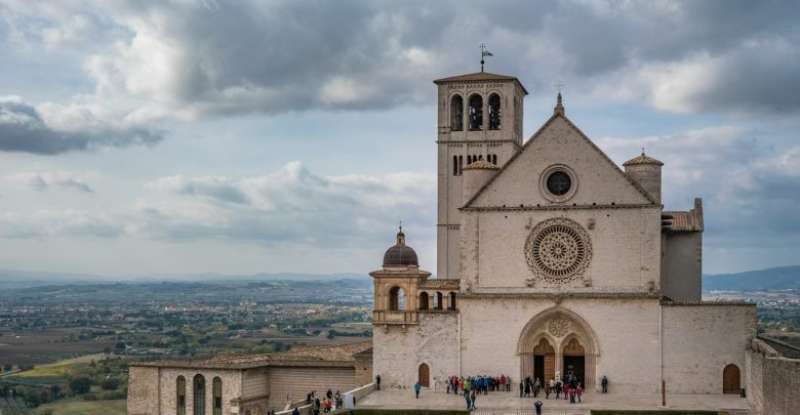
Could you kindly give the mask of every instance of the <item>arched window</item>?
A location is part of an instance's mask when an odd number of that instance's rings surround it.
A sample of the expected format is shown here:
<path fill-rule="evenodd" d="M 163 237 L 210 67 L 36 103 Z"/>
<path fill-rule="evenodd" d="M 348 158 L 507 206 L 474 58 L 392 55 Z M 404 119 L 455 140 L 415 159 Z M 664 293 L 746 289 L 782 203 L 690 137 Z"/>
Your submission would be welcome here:
<path fill-rule="evenodd" d="M 429 304 L 429 297 L 427 292 L 422 292 L 420 293 L 419 304 L 419 310 L 428 310 Z"/>
<path fill-rule="evenodd" d="M 442 310 L 443 308 L 443 296 L 441 292 L 437 292 L 436 295 L 436 309 L 438 310 Z"/>
<path fill-rule="evenodd" d="M 401 311 L 405 309 L 405 294 L 403 289 L 399 287 L 392 287 L 389 293 L 389 307 L 391 311 Z"/>
<path fill-rule="evenodd" d="M 205 378 L 199 374 L 194 377 L 193 384 L 193 415 L 205 415 Z"/>
<path fill-rule="evenodd" d="M 184 376 L 179 376 L 176 381 L 176 411 L 177 415 L 186 415 L 186 380 Z"/>
<path fill-rule="evenodd" d="M 458 156 L 453 156 L 453 175 L 456 176 L 458 175 Z"/>
<path fill-rule="evenodd" d="M 723 371 L 723 394 L 739 394 L 741 391 L 740 374 L 740 370 L 737 365 L 733 364 L 728 364 Z"/>
<path fill-rule="evenodd" d="M 212 382 L 213 404 L 213 415 L 222 415 L 222 381 L 219 377 L 215 377 Z"/>
<path fill-rule="evenodd" d="M 489 130 L 496 130 L 500 128 L 501 123 L 500 102 L 500 98 L 498 94 L 491 94 L 488 101 L 489 121 Z"/>
<path fill-rule="evenodd" d="M 456 293 L 454 292 L 450 292 L 449 295 L 449 309 L 452 310 L 456 310 Z"/>
<path fill-rule="evenodd" d="M 469 130 L 480 130 L 483 125 L 483 103 L 482 98 L 479 94 L 475 94 L 469 97 Z"/>
<path fill-rule="evenodd" d="M 459 155 L 458 158 L 458 169 L 459 173 L 457 174 L 462 175 L 463 173 L 463 156 Z"/>
<path fill-rule="evenodd" d="M 463 130 L 463 98 L 459 95 L 454 95 L 451 100 L 450 111 L 451 117 L 451 121 L 450 123 L 452 131 L 459 131 Z"/>

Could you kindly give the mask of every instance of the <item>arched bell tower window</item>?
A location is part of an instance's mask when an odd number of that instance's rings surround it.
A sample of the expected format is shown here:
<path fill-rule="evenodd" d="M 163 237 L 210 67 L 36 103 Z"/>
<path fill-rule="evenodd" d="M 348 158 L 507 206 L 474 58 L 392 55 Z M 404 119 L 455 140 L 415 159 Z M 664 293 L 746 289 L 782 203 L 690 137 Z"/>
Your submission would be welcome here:
<path fill-rule="evenodd" d="M 450 108 L 451 120 L 450 125 L 452 131 L 463 131 L 463 113 L 464 109 L 463 98 L 459 95 L 454 95 L 451 100 Z"/>
<path fill-rule="evenodd" d="M 401 311 L 405 309 L 405 293 L 403 289 L 399 287 L 394 287 L 390 289 L 389 296 L 389 307 L 390 311 Z"/>
<path fill-rule="evenodd" d="M 500 102 L 500 96 L 497 94 L 491 94 L 488 101 L 489 121 L 489 130 L 495 130 L 500 129 L 501 121 Z"/>
<path fill-rule="evenodd" d="M 476 94 L 470 96 L 469 101 L 469 130 L 478 130 L 482 129 L 483 123 L 483 100 L 481 96 Z"/>

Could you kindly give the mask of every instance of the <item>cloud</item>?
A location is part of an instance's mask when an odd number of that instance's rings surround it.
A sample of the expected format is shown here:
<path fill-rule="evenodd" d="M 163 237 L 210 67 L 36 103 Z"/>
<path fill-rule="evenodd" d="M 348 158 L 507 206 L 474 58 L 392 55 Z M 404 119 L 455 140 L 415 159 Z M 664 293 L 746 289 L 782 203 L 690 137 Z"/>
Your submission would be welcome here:
<path fill-rule="evenodd" d="M 44 191 L 54 186 L 85 193 L 94 193 L 94 189 L 82 178 L 71 173 L 67 172 L 31 172 L 29 173 L 19 173 L 8 176 L 4 179 L 12 183 L 22 184 L 38 191 Z"/>
<path fill-rule="evenodd" d="M 134 145 L 151 145 L 160 141 L 163 137 L 160 133 L 147 128 L 129 127 L 116 127 L 94 120 L 93 124 L 72 122 L 69 127 L 59 128 L 51 126 L 35 107 L 22 101 L 17 97 L 0 97 L 0 151 L 13 152 L 23 152 L 42 155 L 52 155 L 75 151 L 87 151 L 105 147 L 124 147 Z"/>
<path fill-rule="evenodd" d="M 476 70 L 475 49 L 480 42 L 487 42 L 495 55 L 488 63 L 490 70 L 518 75 L 532 92 L 549 91 L 554 80 L 563 79 L 575 90 L 644 101 L 662 110 L 714 112 L 797 112 L 800 98 L 785 87 L 800 82 L 800 57 L 795 46 L 800 40 L 794 23 L 799 16 L 791 2 L 659 2 L 571 1 L 534 4 L 523 0 L 494 3 L 444 1 L 423 4 L 412 2 L 336 2 L 252 1 L 225 2 L 97 1 L 93 7 L 67 1 L 57 7 L 10 3 L 3 11 L 22 39 L 43 44 L 83 41 L 90 52 L 84 57 L 86 74 L 95 84 L 94 100 L 108 109 L 108 117 L 140 122 L 166 118 L 190 119 L 257 112 L 271 114 L 314 109 L 379 109 L 430 102 L 432 78 Z"/>
<path fill-rule="evenodd" d="M 257 242 L 267 244 L 283 243 L 320 246 L 355 246 L 385 239 L 386 234 L 391 234 L 391 227 L 401 219 L 412 229 L 420 230 L 419 236 L 429 237 L 433 229 L 427 221 L 435 212 L 434 205 L 435 181 L 433 176 L 411 173 L 402 173 L 379 176 L 350 175 L 340 176 L 318 176 L 298 162 L 291 162 L 276 172 L 262 176 L 240 177 L 196 177 L 172 176 L 155 180 L 147 186 L 163 195 L 178 196 L 165 202 L 158 202 L 154 199 L 141 205 L 142 231 L 160 238 L 183 240 L 197 238 L 218 238 Z"/>
<path fill-rule="evenodd" d="M 417 173 L 399 173 L 377 176 L 359 175 L 321 176 L 313 173 L 298 162 L 292 162 L 277 171 L 261 176 L 234 177 L 172 176 L 159 178 L 147 184 L 137 206 L 132 209 L 115 210 L 107 209 L 104 213 L 70 210 L 45 210 L 29 212 L 8 212 L 0 217 L 0 235 L 7 238 L 34 238 L 67 236 L 94 237 L 133 237 L 179 242 L 203 240 L 224 240 L 270 246 L 314 247 L 371 249 L 392 239 L 395 224 L 401 219 L 415 240 L 433 240 L 435 227 L 430 222 L 435 213 L 435 176 Z M 23 174 L 12 177 L 35 187 L 47 188 L 58 181 L 45 174 Z"/>

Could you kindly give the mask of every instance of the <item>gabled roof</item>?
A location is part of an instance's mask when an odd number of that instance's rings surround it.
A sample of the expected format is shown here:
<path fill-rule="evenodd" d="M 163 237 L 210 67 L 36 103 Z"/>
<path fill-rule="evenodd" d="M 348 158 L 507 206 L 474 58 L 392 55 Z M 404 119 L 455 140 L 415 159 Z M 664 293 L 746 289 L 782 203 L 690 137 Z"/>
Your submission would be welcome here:
<path fill-rule="evenodd" d="M 469 201 L 462 206 L 464 208 L 470 207 L 492 184 L 499 177 L 505 172 L 508 168 L 547 128 L 552 123 L 557 119 L 561 118 L 595 149 L 613 168 L 617 172 L 652 204 L 659 204 L 641 185 L 629 176 L 615 163 L 590 139 L 573 123 L 561 112 L 557 111 L 544 123 L 522 147 L 521 149 L 514 154 L 508 162 L 503 165 L 497 173 L 493 176 L 471 197 Z"/>
<path fill-rule="evenodd" d="M 455 82 L 466 82 L 489 81 L 513 81 L 517 82 L 527 96 L 528 92 L 521 83 L 518 78 L 511 76 L 489 73 L 490 72 L 477 72 L 473 73 L 460 75 L 437 79 L 433 81 L 436 84 Z"/>

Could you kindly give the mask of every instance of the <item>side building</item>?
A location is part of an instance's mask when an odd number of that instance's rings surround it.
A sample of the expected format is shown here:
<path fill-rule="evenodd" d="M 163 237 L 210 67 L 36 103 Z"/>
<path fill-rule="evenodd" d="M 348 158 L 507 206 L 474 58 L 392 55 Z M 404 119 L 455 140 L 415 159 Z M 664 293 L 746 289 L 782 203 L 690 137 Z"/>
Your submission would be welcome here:
<path fill-rule="evenodd" d="M 206 360 L 182 360 L 135 363 L 130 365 L 127 410 L 128 415 L 176 415 L 197 414 L 220 415 L 236 414 L 249 415 L 265 415 L 269 411 L 281 411 L 287 407 L 304 402 L 308 393 L 314 391 L 321 395 L 328 390 L 345 392 L 369 383 L 372 377 L 372 356 L 371 341 L 333 346 L 300 346 L 288 352 L 245 356 L 219 356 Z"/>

